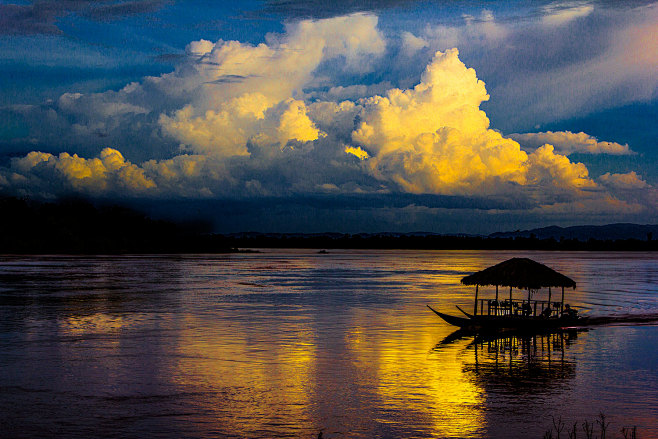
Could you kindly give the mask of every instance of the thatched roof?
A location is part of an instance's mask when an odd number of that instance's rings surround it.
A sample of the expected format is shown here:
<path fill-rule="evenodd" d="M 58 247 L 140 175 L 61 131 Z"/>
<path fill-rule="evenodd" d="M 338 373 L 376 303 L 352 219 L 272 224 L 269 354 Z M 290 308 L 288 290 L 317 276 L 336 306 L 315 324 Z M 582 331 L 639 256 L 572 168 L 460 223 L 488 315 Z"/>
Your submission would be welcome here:
<path fill-rule="evenodd" d="M 466 285 L 490 285 L 509 286 L 521 289 L 537 289 L 545 287 L 576 287 L 576 283 L 568 277 L 563 275 L 544 265 L 527 258 L 513 258 L 463 278 L 461 282 Z"/>

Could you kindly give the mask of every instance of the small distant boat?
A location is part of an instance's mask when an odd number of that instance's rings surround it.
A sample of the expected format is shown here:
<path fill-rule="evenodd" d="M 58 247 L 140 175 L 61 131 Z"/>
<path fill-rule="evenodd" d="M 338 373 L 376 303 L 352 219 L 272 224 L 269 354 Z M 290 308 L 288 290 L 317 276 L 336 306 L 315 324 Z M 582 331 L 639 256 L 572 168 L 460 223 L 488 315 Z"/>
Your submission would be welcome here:
<path fill-rule="evenodd" d="M 461 279 L 462 284 L 476 286 L 473 314 L 457 307 L 464 317 L 451 315 L 440 312 L 427 305 L 429 309 L 449 324 L 468 331 L 481 332 L 520 331 L 534 331 L 586 325 L 587 318 L 578 316 L 578 312 L 564 302 L 564 288 L 576 288 L 576 283 L 571 279 L 542 264 L 527 258 L 513 258 Z M 479 286 L 496 286 L 495 298 L 489 299 L 478 298 Z M 527 299 L 515 300 L 512 295 L 513 288 L 527 290 Z M 541 288 L 548 288 L 548 300 L 533 300 L 532 298 Z M 552 290 L 555 287 L 561 288 L 561 301 L 552 301 Z M 509 298 L 499 299 L 499 289 L 501 287 L 509 287 Z"/>

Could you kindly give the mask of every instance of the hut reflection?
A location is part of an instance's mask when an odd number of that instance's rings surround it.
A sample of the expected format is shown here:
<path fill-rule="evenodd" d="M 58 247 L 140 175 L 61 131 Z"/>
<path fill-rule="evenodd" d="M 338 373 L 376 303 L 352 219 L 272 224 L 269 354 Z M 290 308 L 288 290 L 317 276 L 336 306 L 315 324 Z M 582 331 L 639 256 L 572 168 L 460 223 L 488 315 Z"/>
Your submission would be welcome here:
<path fill-rule="evenodd" d="M 530 335 L 479 336 L 466 348 L 473 351 L 472 357 L 468 355 L 464 356 L 463 371 L 485 390 L 503 389 L 516 394 L 537 394 L 553 392 L 562 388 L 575 377 L 576 365 L 574 361 L 565 357 L 565 352 L 577 340 L 578 330 Z"/>

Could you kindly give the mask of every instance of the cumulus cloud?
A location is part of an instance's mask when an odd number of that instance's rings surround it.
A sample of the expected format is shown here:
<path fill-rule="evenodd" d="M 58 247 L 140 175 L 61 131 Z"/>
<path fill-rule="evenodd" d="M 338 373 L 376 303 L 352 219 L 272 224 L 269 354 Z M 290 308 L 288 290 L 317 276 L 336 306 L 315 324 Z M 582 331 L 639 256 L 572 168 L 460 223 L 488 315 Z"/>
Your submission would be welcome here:
<path fill-rule="evenodd" d="M 31 152 L 24 157 L 12 159 L 11 168 L 12 172 L 8 174 L 7 183 L 18 187 L 20 192 L 31 194 L 62 195 L 73 192 L 77 192 L 92 195 L 100 195 L 129 193 L 134 195 L 144 194 L 156 187 L 155 183 L 144 175 L 144 170 L 125 160 L 120 152 L 111 148 L 104 148 L 98 158 L 86 159 L 75 154 L 62 153 L 57 156 L 48 153 L 36 152 Z"/>
<path fill-rule="evenodd" d="M 167 132 L 196 151 L 226 157 L 248 155 L 247 142 L 262 146 L 273 144 L 283 149 L 290 140 L 304 142 L 318 139 L 321 133 L 307 116 L 305 103 L 291 98 L 268 109 L 266 97 L 259 93 L 247 93 L 222 104 L 218 111 L 209 110 L 200 116 L 194 116 L 194 108 L 190 105 L 176 112 L 174 118 L 164 115 L 160 116 L 160 123 Z"/>
<path fill-rule="evenodd" d="M 547 132 L 516 134 L 510 134 L 509 137 L 515 140 L 525 147 L 530 148 L 537 148 L 545 144 L 550 144 L 554 146 L 556 150 L 563 154 L 568 155 L 574 153 L 599 154 L 624 155 L 634 154 L 627 144 L 623 145 L 615 142 L 599 141 L 594 137 L 583 132 L 575 133 L 568 131 L 556 132 L 548 131 Z"/>
<path fill-rule="evenodd" d="M 521 186 L 539 186 L 552 193 L 556 190 L 572 191 L 595 186 L 584 164 L 570 162 L 566 156 L 555 153 L 553 146 L 547 145 L 528 155 L 516 141 L 504 137 L 497 131 L 490 129 L 488 116 L 479 108 L 481 103 L 489 99 L 484 83 L 478 79 L 474 70 L 466 67 L 459 59 L 457 49 L 438 52 L 421 77 L 420 83 L 409 90 L 392 89 L 384 96 L 375 96 L 364 101 L 359 123 L 351 138 L 368 153 L 369 159 L 365 163 L 368 172 L 376 178 L 392 182 L 405 192 L 465 195 L 507 193 Z"/>
<path fill-rule="evenodd" d="M 559 188 L 593 188 L 597 186 L 589 177 L 589 172 L 585 165 L 581 163 L 573 163 L 564 155 L 554 154 L 554 146 L 546 144 L 529 155 L 529 180 L 536 185 L 542 185 L 551 186 Z"/>
<path fill-rule="evenodd" d="M 364 101 L 359 125 L 352 135 L 353 141 L 362 146 L 369 154 L 368 169 L 374 177 L 393 181 L 406 191 L 416 193 L 472 193 L 477 190 L 485 190 L 492 180 L 524 184 L 526 155 L 516 142 L 504 138 L 497 132 L 489 129 L 489 121 L 478 105 L 489 98 L 483 82 L 477 79 L 475 71 L 467 68 L 459 59 L 457 49 L 438 53 L 422 75 L 420 84 L 409 90 L 392 89 L 384 96 L 374 96 Z"/>
<path fill-rule="evenodd" d="M 385 41 L 377 28 L 377 17 L 355 13 L 355 15 L 318 21 L 305 21 L 289 24 L 284 35 L 269 35 L 267 44 L 254 45 L 220 41 L 214 44 L 204 40 L 189 44 L 187 51 L 199 57 L 190 73 L 180 71 L 176 78 L 162 77 L 163 82 L 186 82 L 188 88 L 195 88 L 189 104 L 171 115 L 161 114 L 159 121 L 166 132 L 197 152 L 213 152 L 224 156 L 249 154 L 246 148 L 247 142 L 276 144 L 282 149 L 290 140 L 303 141 L 316 140 L 321 134 L 307 117 L 305 103 L 295 98 L 304 94 L 303 87 L 313 79 L 313 74 L 322 62 L 338 58 L 344 59 L 344 68 L 353 71 L 366 69 L 370 59 L 384 53 Z M 217 81 L 228 77 L 234 79 L 230 81 Z"/>
<path fill-rule="evenodd" d="M 639 188 L 641 189 L 651 187 L 644 179 L 634 171 L 623 174 L 616 174 L 606 173 L 598 178 L 604 185 L 620 189 L 635 189 Z"/>
<path fill-rule="evenodd" d="M 289 23 L 284 34 L 270 34 L 264 43 L 255 45 L 232 41 L 194 41 L 187 46 L 186 57 L 175 71 L 124 86 L 121 90 L 95 94 L 64 93 L 59 99 L 36 108 L 21 108 L 22 114 L 37 116 L 52 138 L 87 139 L 95 132 L 108 133 L 96 142 L 120 139 L 118 133 L 133 132 L 138 147 L 126 140 L 123 148 L 103 148 L 100 153 L 80 155 L 68 152 L 57 155 L 35 151 L 14 160 L 0 172 L 0 185 L 6 190 L 27 194 L 58 195 L 71 191 L 89 194 L 146 197 L 239 198 L 320 194 L 367 194 L 400 193 L 479 198 L 491 195 L 500 205 L 550 205 L 588 200 L 583 206 L 593 206 L 596 200 L 616 198 L 605 190 L 627 177 L 603 176 L 597 185 L 584 164 L 572 162 L 566 155 L 575 151 L 628 153 L 628 147 L 595 139 L 583 133 L 538 133 L 509 138 L 492 128 L 481 104 L 490 98 L 483 81 L 460 60 L 457 48 L 435 53 L 413 86 L 396 88 L 383 81 L 373 86 L 337 86 L 330 73 L 357 77 L 374 69 L 372 62 L 386 53 L 387 42 L 377 27 L 377 17 L 364 14 L 322 20 Z M 488 12 L 479 22 L 492 25 L 482 31 L 492 38 L 505 38 Z M 166 149 L 145 159 L 134 160 L 148 147 Z M 410 52 L 426 49 L 424 43 L 407 37 Z M 534 150 L 523 150 L 517 139 L 527 146 L 535 141 Z M 162 148 L 173 143 L 177 148 Z"/>
<path fill-rule="evenodd" d="M 424 39 L 416 36 L 410 32 L 404 31 L 401 36 L 402 38 L 402 52 L 407 56 L 412 56 L 422 49 L 428 47 L 429 43 Z"/>

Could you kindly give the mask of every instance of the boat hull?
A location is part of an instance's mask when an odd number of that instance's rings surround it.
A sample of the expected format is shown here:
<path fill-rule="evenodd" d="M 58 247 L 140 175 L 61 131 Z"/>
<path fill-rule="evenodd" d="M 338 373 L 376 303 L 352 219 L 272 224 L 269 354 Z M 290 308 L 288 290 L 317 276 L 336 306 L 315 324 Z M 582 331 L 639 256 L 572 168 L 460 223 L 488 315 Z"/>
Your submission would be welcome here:
<path fill-rule="evenodd" d="M 584 318 L 562 316 L 558 318 L 551 318 L 528 316 L 475 316 L 467 313 L 460 309 L 467 317 L 458 317 L 438 312 L 428 305 L 426 306 L 441 318 L 448 323 L 466 330 L 480 332 L 527 331 L 537 331 L 579 326 L 583 326 L 586 323 Z"/>

